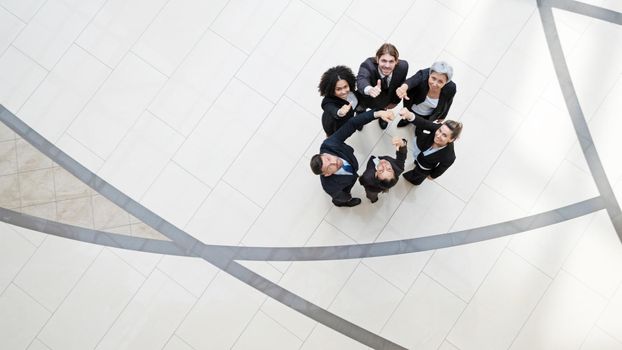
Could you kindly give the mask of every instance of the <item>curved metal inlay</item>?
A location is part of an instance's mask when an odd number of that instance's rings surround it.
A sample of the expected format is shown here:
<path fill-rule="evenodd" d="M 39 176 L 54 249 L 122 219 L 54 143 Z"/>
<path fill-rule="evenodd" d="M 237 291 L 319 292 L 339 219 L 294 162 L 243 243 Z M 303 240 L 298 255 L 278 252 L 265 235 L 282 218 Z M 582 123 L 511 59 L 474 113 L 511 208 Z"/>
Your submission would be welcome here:
<path fill-rule="evenodd" d="M 352 323 L 290 292 L 239 264 L 236 260 L 290 261 L 347 259 L 393 255 L 443 248 L 501 237 L 561 222 L 600 210 L 605 208 L 621 241 L 622 237 L 622 215 L 597 153 L 573 86 L 556 30 L 551 6 L 622 25 L 622 14 L 609 10 L 573 1 L 539 0 L 538 5 L 547 41 L 561 88 L 580 144 L 599 192 L 600 196 L 542 213 L 501 223 L 471 229 L 424 237 L 392 241 L 338 246 L 308 247 L 246 247 L 205 244 L 168 222 L 119 191 L 61 151 L 0 105 L 0 119 L 18 134 L 69 172 L 111 201 L 171 240 L 167 241 L 141 238 L 88 229 L 38 218 L 6 209 L 0 209 L 0 216 L 4 222 L 54 235 L 117 248 L 132 249 L 144 252 L 200 257 L 267 295 L 334 330 L 373 348 L 382 349 L 405 349 L 399 345 Z"/>

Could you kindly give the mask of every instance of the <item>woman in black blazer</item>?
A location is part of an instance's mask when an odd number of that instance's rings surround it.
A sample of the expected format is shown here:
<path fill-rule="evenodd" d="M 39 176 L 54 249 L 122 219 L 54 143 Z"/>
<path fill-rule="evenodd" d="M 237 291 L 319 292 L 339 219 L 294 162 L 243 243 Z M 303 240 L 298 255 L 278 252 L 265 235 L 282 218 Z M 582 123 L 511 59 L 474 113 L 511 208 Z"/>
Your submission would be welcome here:
<path fill-rule="evenodd" d="M 441 123 L 431 121 L 416 115 L 405 108 L 401 108 L 400 115 L 403 120 L 407 120 L 415 125 L 420 132 L 416 139 L 415 152 L 414 156 L 415 160 L 415 167 L 413 170 L 403 173 L 403 177 L 408 181 L 415 185 L 421 184 L 426 178 L 435 179 L 444 173 L 454 162 L 456 158 L 454 151 L 454 142 L 459 136 L 463 127 L 462 123 L 451 120 L 447 120 Z"/>
<path fill-rule="evenodd" d="M 324 72 L 320 80 L 318 87 L 319 94 L 324 97 L 321 104 L 323 110 L 322 119 L 322 125 L 327 137 L 331 135 L 351 118 L 355 115 L 355 110 L 359 103 L 360 96 L 354 91 L 355 83 L 355 77 L 351 69 L 345 66 L 340 65 L 331 68 Z"/>
<path fill-rule="evenodd" d="M 414 75 L 406 80 L 396 91 L 398 97 L 403 98 L 404 106 L 410 111 L 421 117 L 432 121 L 436 120 L 443 121 L 447 115 L 456 93 L 456 84 L 451 80 L 453 75 L 453 68 L 444 61 L 433 62 L 432 67 L 420 70 Z M 398 123 L 398 127 L 402 127 L 409 124 L 408 120 L 402 120 Z"/>

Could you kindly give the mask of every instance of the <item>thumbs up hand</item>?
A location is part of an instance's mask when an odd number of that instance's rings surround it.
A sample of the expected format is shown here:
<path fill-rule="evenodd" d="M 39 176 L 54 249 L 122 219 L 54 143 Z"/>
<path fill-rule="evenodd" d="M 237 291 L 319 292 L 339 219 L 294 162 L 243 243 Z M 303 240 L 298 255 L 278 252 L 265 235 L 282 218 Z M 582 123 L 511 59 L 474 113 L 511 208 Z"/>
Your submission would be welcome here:
<path fill-rule="evenodd" d="M 381 90 L 381 81 L 379 78 L 377 81 L 376 87 L 375 85 L 371 90 L 370 88 L 368 95 L 374 98 L 378 96 L 380 94 Z"/>

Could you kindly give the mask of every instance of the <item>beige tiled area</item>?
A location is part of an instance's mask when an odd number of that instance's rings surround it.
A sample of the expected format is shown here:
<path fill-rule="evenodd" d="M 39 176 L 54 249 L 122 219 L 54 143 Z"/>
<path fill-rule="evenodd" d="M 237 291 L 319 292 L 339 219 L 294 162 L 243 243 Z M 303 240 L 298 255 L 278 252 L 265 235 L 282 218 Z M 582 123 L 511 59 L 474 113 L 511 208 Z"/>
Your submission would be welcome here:
<path fill-rule="evenodd" d="M 6 125 L 2 124 L 0 128 L 0 174 L 0 206 L 46 219 L 89 229 L 93 229 L 125 234 L 139 237 L 155 239 L 168 239 L 93 190 L 66 170 L 59 166 L 46 156 L 10 130 Z"/>

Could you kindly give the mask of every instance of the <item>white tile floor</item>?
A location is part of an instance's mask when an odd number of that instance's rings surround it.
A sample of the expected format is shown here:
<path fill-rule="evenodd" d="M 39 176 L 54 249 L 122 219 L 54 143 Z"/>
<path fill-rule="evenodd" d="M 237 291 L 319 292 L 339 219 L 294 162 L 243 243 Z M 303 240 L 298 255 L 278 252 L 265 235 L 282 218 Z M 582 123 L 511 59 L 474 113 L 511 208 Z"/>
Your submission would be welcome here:
<path fill-rule="evenodd" d="M 254 246 L 304 246 L 350 244 L 418 237 L 483 226 L 549 210 L 599 195 L 578 144 L 551 60 L 535 0 L 479 0 L 351 1 L 282 0 L 276 1 L 118 0 L 0 0 L 0 103 L 85 166 L 153 211 L 206 243 Z M 407 348 L 454 350 L 509 349 L 622 349 L 622 246 L 608 216 L 603 211 L 510 237 L 442 250 L 375 258 L 317 262 L 243 263 L 267 278 L 347 320 Z M 202 260 L 118 250 L 46 236 L 2 223 L 0 227 L 0 349 L 366 349 L 363 345 L 280 304 Z M 453 64 L 458 92 L 449 117 L 465 122 L 464 134 L 456 145 L 458 160 L 442 177 L 414 188 L 403 181 L 373 205 L 368 202 L 351 209 L 333 207 L 307 164 L 322 140 L 317 82 L 324 69 L 342 63 L 355 69 L 385 41 L 393 42 L 410 65 L 410 74 L 440 58 Z M 622 146 L 619 135 L 622 83 L 622 26 L 553 9 L 573 83 L 610 183 L 620 193 L 622 174 L 618 153 Z M 392 153 L 388 143 L 392 135 L 410 136 L 410 129 L 381 131 L 374 122 L 350 139 L 363 163 L 370 154 Z M 621 12 L 620 0 L 595 0 L 586 2 Z M 31 207 L 31 212 L 72 210 L 69 201 L 65 207 Z M 32 187 L 42 186 L 47 170 L 36 170 Z M 0 125 L 0 142 L 13 137 Z"/>

